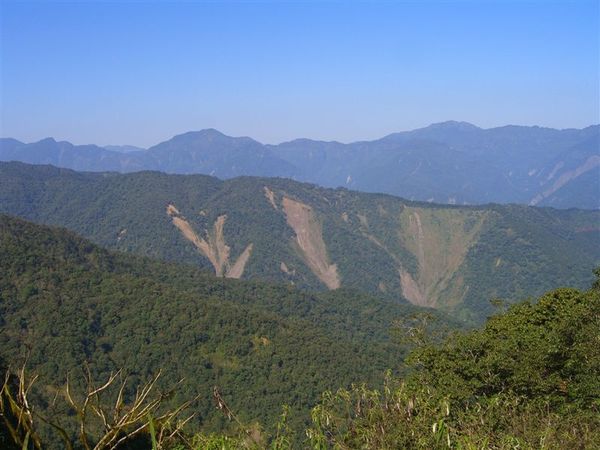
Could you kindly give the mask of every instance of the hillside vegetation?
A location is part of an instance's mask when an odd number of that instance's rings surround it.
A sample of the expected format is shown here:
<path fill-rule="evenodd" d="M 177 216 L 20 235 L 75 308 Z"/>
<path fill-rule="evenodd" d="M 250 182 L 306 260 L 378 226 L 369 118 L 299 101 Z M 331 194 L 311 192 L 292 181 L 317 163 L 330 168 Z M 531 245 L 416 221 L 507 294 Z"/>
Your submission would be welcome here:
<path fill-rule="evenodd" d="M 109 370 L 122 366 L 131 376 L 124 403 L 131 406 L 133 392 L 162 367 L 168 384 L 187 374 L 186 379 L 166 402 L 182 403 L 200 393 L 199 401 L 188 407 L 200 418 L 166 440 L 162 431 L 174 427 L 143 415 L 123 431 L 128 434 L 139 427 L 141 431 L 119 449 L 150 448 L 154 440 L 164 449 L 253 449 L 266 448 L 367 449 L 398 448 L 595 449 L 600 439 L 600 267 L 590 291 L 562 288 L 548 292 L 535 301 L 520 302 L 491 317 L 481 329 L 453 332 L 441 341 L 431 338 L 433 331 L 449 324 L 428 312 L 364 298 L 338 290 L 316 298 L 285 287 L 216 279 L 193 270 L 107 252 L 62 230 L 41 227 L 0 215 L 0 247 L 4 255 L 0 280 L 3 329 L 0 362 L 19 363 L 19 354 L 28 353 L 28 365 L 40 378 L 26 405 L 14 393 L 18 388 L 12 383 L 0 395 L 26 412 L 53 410 L 50 420 L 73 433 L 71 440 L 76 443 L 75 431 L 84 419 L 63 402 L 65 373 L 71 370 L 71 389 L 76 385 L 75 369 L 87 359 L 97 380 L 107 379 Z M 58 449 L 62 439 L 36 419 L 35 426 L 16 427 L 22 443 L 27 436 Z M 415 348 L 408 358 L 408 371 L 389 373 L 378 388 L 379 367 L 398 367 L 408 342 Z M 209 400 L 204 394 L 214 382 L 224 389 Z M 87 439 L 102 436 L 101 428 L 87 427 Z M 4 415 L 1 423 L 16 426 L 15 417 Z M 0 439 L 10 442 L 5 428 L 0 426 Z M 291 404 L 277 420 L 281 404 Z M 63 408 L 52 407 L 51 398 L 58 399 Z M 396 344 L 386 337 L 391 326 Z M 324 391 L 317 403 L 314 391 Z M 216 398 L 218 411 L 209 407 Z"/>
<path fill-rule="evenodd" d="M 299 428 L 322 391 L 364 380 L 376 386 L 387 367 L 399 370 L 406 348 L 389 339 L 391 325 L 413 315 L 421 309 L 342 290 L 316 295 L 305 293 L 288 286 L 216 278 L 193 268 L 108 252 L 62 229 L 47 228 L 0 214 L 0 357 L 14 368 L 24 365 L 40 377 L 34 399 L 49 399 L 55 387 L 63 386 L 69 373 L 74 380 L 80 379 L 84 364 L 88 363 L 95 380 L 108 379 L 110 373 L 119 369 L 128 375 L 130 389 L 145 382 L 162 369 L 161 390 L 184 378 L 172 403 L 200 395 L 191 429 L 224 430 L 228 421 L 213 406 L 212 387 L 216 385 L 243 422 L 272 424 L 285 403 L 289 405 L 292 426 Z"/>
<path fill-rule="evenodd" d="M 505 313 L 492 317 L 482 329 L 454 335 L 440 345 L 425 345 L 415 350 L 409 359 L 415 370 L 405 379 L 389 378 L 383 390 L 371 390 L 363 386 L 324 393 L 321 404 L 312 411 L 313 425 L 309 432 L 312 443 L 323 448 L 446 448 L 469 449 L 481 448 L 510 449 L 595 449 L 600 442 L 600 277 L 593 288 L 586 292 L 564 287 L 547 293 L 534 302 L 525 302 L 513 306 Z"/>
<path fill-rule="evenodd" d="M 166 260 L 191 264 L 225 277 L 283 282 L 311 290 L 349 288 L 398 301 L 404 299 L 416 305 L 432 306 L 466 320 L 481 323 L 493 310 L 489 299 L 500 298 L 510 301 L 538 295 L 559 284 L 583 288 L 591 282 L 591 271 L 600 261 L 600 212 L 494 205 L 475 207 L 446 206 L 412 202 L 388 195 L 359 193 L 341 189 L 331 190 L 283 179 L 243 177 L 225 181 L 201 175 L 169 175 L 153 172 L 143 172 L 123 175 L 112 173 L 79 173 L 47 166 L 30 166 L 18 163 L 0 163 L 0 211 L 38 222 L 66 227 L 105 247 Z"/>

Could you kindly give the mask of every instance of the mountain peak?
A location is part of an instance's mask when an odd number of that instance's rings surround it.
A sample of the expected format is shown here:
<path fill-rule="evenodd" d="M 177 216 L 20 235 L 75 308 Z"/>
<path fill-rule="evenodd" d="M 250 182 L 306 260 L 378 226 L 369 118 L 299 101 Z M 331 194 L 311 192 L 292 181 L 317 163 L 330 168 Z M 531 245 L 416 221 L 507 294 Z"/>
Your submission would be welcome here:
<path fill-rule="evenodd" d="M 210 137 L 230 137 L 225 135 L 225 134 L 214 128 L 206 128 L 208 129 L 203 129 L 197 132 L 196 133 L 203 136 Z"/>
<path fill-rule="evenodd" d="M 52 137 L 48 137 L 46 138 L 39 140 L 41 141 L 36 142 L 36 144 L 55 144 L 57 141 Z"/>
<path fill-rule="evenodd" d="M 449 129 L 463 131 L 479 130 L 480 128 L 468 122 L 463 121 L 459 121 L 449 120 L 451 121 L 446 121 L 432 124 L 425 128 L 434 129 Z"/>
<path fill-rule="evenodd" d="M 202 138 L 206 139 L 225 138 L 229 137 L 214 128 L 207 128 L 209 129 L 204 129 L 197 131 L 191 131 L 187 132 L 174 136 L 174 138 Z"/>
<path fill-rule="evenodd" d="M 192 131 L 177 135 L 167 141 L 150 148 L 154 149 L 168 143 L 183 143 L 195 145 L 202 145 L 204 146 L 213 144 L 220 145 L 243 145 L 241 144 L 261 145 L 260 143 L 248 137 L 235 137 L 229 136 L 213 128 L 210 128 L 197 131 Z"/>

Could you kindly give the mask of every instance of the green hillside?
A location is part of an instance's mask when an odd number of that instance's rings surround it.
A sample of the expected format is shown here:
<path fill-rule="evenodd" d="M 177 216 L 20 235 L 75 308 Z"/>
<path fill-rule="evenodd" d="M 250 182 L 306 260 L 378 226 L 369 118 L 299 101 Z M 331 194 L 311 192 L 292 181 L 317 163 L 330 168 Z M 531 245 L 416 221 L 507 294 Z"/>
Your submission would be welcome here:
<path fill-rule="evenodd" d="M 600 350 L 598 331 L 600 327 L 600 277 L 591 290 L 584 291 L 563 287 L 546 293 L 534 302 L 522 302 L 491 318 L 481 329 L 451 336 L 441 345 L 424 345 L 413 352 L 409 359 L 415 371 L 403 379 L 389 378 L 384 389 L 372 390 L 362 386 L 325 394 L 319 406 L 312 411 L 313 426 L 310 430 L 311 444 L 317 448 L 496 449 L 597 449 L 600 442 Z"/>
<path fill-rule="evenodd" d="M 26 362 L 28 369 L 40 376 L 38 397 L 46 398 L 53 393 L 48 386 L 63 386 L 69 372 L 75 380 L 87 361 L 96 379 L 106 379 L 111 371 L 121 369 L 129 375 L 131 386 L 140 385 L 162 369 L 165 386 L 184 378 L 174 402 L 200 395 L 194 426 L 210 430 L 226 428 L 226 419 L 213 407 L 212 386 L 219 386 L 225 398 L 245 422 L 273 423 L 283 404 L 290 405 L 292 425 L 299 427 L 322 391 L 364 380 L 377 384 L 386 368 L 400 369 L 405 350 L 389 340 L 389 330 L 394 322 L 410 316 L 420 309 L 341 290 L 320 295 L 312 295 L 287 286 L 215 278 L 191 268 L 106 251 L 62 229 L 44 227 L 2 215 L 0 221 L 0 357 L 15 368 Z"/>
<path fill-rule="evenodd" d="M 424 318 L 432 311 L 369 298 L 340 289 L 316 297 L 285 286 L 214 278 L 193 269 L 106 251 L 64 230 L 44 227 L 0 214 L 0 321 L 0 371 L 27 361 L 25 384 L 39 376 L 24 405 L 14 382 L 0 393 L 4 407 L 12 400 L 24 412 L 44 413 L 53 424 L 60 424 L 77 448 L 76 427 L 85 420 L 87 438 L 94 442 L 105 432 L 66 406 L 64 382 L 68 374 L 73 395 L 81 397 L 81 366 L 87 361 L 96 380 L 106 380 L 110 371 L 121 368 L 130 376 L 125 392 L 125 404 L 129 406 L 135 391 L 162 369 L 160 391 L 185 375 L 184 381 L 164 403 L 176 405 L 201 394 L 190 410 L 197 414 L 184 430 L 171 438 L 160 439 L 162 449 L 278 449 L 403 448 L 594 449 L 600 438 L 600 347 L 597 340 L 600 323 L 600 268 L 594 270 L 597 278 L 588 292 L 566 287 L 554 290 L 535 300 L 516 304 L 490 318 L 481 329 L 447 334 L 443 340 L 433 339 Z M 16 417 L 0 416 L 0 442 L 8 448 L 30 448 L 22 443 L 29 438 L 47 448 L 64 448 L 59 433 L 45 428 L 42 420 L 18 427 Z M 151 448 L 152 416 L 144 415 L 122 430 L 128 433 L 143 425 L 142 433 L 119 448 L 130 450 Z M 227 406 L 215 409 L 210 395 L 214 385 L 219 386 Z M 13 446 L 5 425 L 16 426 L 19 446 Z M 436 329 L 453 325 L 435 313 Z M 283 404 L 290 404 L 285 423 L 277 418 Z M 402 369 L 383 375 L 385 365 Z M 404 348 L 410 343 L 413 350 L 406 360 Z M 157 430 L 169 429 L 167 424 L 156 422 Z"/>
<path fill-rule="evenodd" d="M 591 270 L 600 260 L 600 212 L 496 205 L 470 207 L 411 202 L 387 195 L 358 193 L 342 189 L 332 190 L 284 179 L 243 177 L 224 181 L 201 175 L 168 175 L 148 171 L 123 175 L 111 173 L 79 173 L 47 166 L 32 166 L 16 163 L 1 163 L 0 168 L 0 211 L 38 222 L 64 226 L 105 247 L 172 261 L 188 263 L 225 277 L 283 282 L 314 290 L 349 288 L 388 298 L 441 309 L 464 319 L 480 322 L 493 311 L 488 299 L 499 297 L 512 301 L 528 296 L 536 296 L 558 285 L 584 287 L 590 283 Z"/>

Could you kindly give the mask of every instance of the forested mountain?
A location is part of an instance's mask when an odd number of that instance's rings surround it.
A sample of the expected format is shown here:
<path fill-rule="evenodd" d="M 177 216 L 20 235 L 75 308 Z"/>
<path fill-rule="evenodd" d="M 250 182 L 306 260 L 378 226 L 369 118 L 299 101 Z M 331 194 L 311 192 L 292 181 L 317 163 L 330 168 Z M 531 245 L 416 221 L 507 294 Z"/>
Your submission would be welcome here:
<path fill-rule="evenodd" d="M 248 137 L 233 138 L 212 129 L 182 134 L 145 150 L 124 152 L 121 147 L 75 146 L 67 142 L 57 142 L 50 138 L 28 145 L 10 138 L 0 139 L 0 160 L 52 165 L 78 170 L 131 172 L 141 170 L 157 170 L 169 173 L 214 175 L 220 178 L 229 178 L 244 175 L 294 178 L 328 187 L 345 187 L 362 191 L 387 193 L 415 200 L 455 204 L 514 203 L 571 208 L 600 209 L 600 126 L 596 125 L 581 129 L 560 130 L 536 127 L 511 126 L 483 129 L 467 123 L 450 121 L 411 131 L 392 134 L 381 139 L 347 144 L 300 139 L 275 145 L 264 145 Z"/>
<path fill-rule="evenodd" d="M 442 309 L 464 319 L 480 322 L 494 310 L 488 300 L 499 297 L 511 301 L 537 295 L 557 285 L 584 287 L 591 283 L 591 271 L 600 261 L 600 212 L 516 206 L 444 206 L 409 201 L 387 195 L 358 193 L 343 189 L 327 189 L 283 179 L 241 177 L 225 181 L 202 175 L 170 175 L 153 172 L 127 174 L 107 173 L 80 173 L 48 166 L 32 166 L 19 163 L 1 163 L 0 168 L 0 211 L 42 223 L 64 226 L 105 247 L 197 266 L 223 277 L 274 281 L 314 290 L 350 288 L 395 300 L 405 299 L 414 304 Z"/>
<path fill-rule="evenodd" d="M 126 153 L 107 149 L 94 145 L 74 145 L 65 141 L 58 142 L 52 138 L 47 138 L 35 143 L 25 144 L 14 139 L 0 139 L 0 159 L 4 161 L 20 161 L 35 164 L 51 164 L 61 167 L 66 167 L 78 170 L 111 171 L 130 171 L 143 170 L 148 168 L 142 153 L 138 152 Z"/>
<path fill-rule="evenodd" d="M 128 376 L 131 390 L 162 370 L 161 389 L 184 378 L 174 402 L 200 395 L 195 423 L 209 430 L 226 428 L 226 419 L 213 407 L 212 386 L 218 386 L 226 399 L 245 422 L 273 423 L 285 403 L 294 411 L 295 425 L 300 425 L 322 391 L 360 381 L 378 383 L 387 368 L 400 369 L 405 349 L 389 340 L 389 331 L 395 321 L 400 321 L 423 309 L 341 290 L 315 296 L 287 286 L 255 282 L 220 279 L 195 269 L 107 251 L 65 230 L 36 225 L 0 214 L 0 358 L 15 369 L 26 361 L 27 369 L 40 376 L 38 395 L 47 398 L 46 386 L 63 386 L 69 373 L 72 380 L 79 380 L 84 363 L 88 362 L 95 380 L 107 379 L 111 371 L 122 369 Z"/>
<path fill-rule="evenodd" d="M 432 340 L 424 318 L 435 321 L 437 329 L 454 325 L 437 314 L 415 307 L 344 291 L 313 295 L 285 286 L 217 278 L 190 268 L 107 251 L 62 229 L 49 228 L 0 214 L 0 370 L 10 364 L 10 372 L 27 387 L 27 401 L 17 395 L 17 380 L 2 387 L 0 410 L 33 414 L 34 422 L 8 414 L 0 415 L 0 441 L 9 448 L 27 448 L 27 439 L 42 443 L 44 448 L 65 448 L 63 438 L 80 445 L 82 422 L 87 424 L 85 437 L 93 443 L 111 429 L 102 427 L 102 418 L 112 425 L 112 417 L 76 414 L 65 398 L 84 399 L 81 369 L 87 365 L 91 377 L 101 384 L 118 368 L 126 377 L 121 404 L 105 392 L 92 402 L 118 418 L 127 411 L 140 387 L 162 370 L 157 386 L 164 406 L 174 407 L 198 396 L 186 412 L 195 414 L 184 430 L 172 439 L 160 439 L 163 449 L 226 449 L 357 448 L 539 448 L 595 448 L 599 438 L 600 348 L 596 343 L 600 316 L 600 278 L 587 293 L 566 287 L 547 293 L 534 302 L 523 302 L 489 319 L 483 328 Z M 174 425 L 154 420 L 150 413 L 121 428 L 125 434 L 139 428 L 144 432 L 119 449 L 151 448 L 151 438 Z M 407 360 L 409 370 L 381 375 L 383 367 L 402 369 L 408 343 L 414 348 Z M 12 439 L 5 426 L 14 425 L 18 446 L 9 445 Z M 277 419 L 282 404 L 289 405 L 284 423 Z M 163 393 L 184 376 L 172 395 Z M 14 372 L 26 360 L 27 372 Z M 58 426 L 46 427 L 44 419 Z"/>

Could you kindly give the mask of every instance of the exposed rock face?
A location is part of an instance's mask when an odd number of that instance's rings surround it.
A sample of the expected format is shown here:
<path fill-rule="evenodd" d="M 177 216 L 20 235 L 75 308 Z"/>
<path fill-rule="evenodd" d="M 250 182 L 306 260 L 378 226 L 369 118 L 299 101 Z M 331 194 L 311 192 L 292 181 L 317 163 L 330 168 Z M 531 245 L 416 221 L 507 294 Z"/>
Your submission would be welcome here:
<path fill-rule="evenodd" d="M 213 231 L 212 235 L 206 231 L 206 239 L 198 236 L 190 224 L 174 205 L 169 204 L 166 210 L 167 214 L 171 217 L 173 224 L 179 229 L 183 236 L 193 244 L 212 264 L 217 276 L 224 276 L 228 278 L 241 278 L 253 248 L 253 243 L 249 244 L 238 258 L 232 266 L 229 261 L 230 247 L 226 245 L 223 230 L 227 215 L 222 215 L 218 217 L 213 226 Z"/>
<path fill-rule="evenodd" d="M 562 173 L 550 187 L 534 197 L 529 204 L 533 206 L 538 204 L 542 201 L 550 196 L 571 181 L 589 171 L 599 166 L 600 166 L 600 156 L 595 155 L 588 158 L 583 164 L 576 168 Z M 553 170 L 551 174 L 549 175 L 548 180 L 552 179 L 564 163 L 559 163 Z"/>
<path fill-rule="evenodd" d="M 277 210 L 279 208 L 278 207 L 275 200 L 275 195 L 273 191 L 266 186 L 264 186 L 264 189 L 265 195 L 270 204 L 274 207 L 273 208 Z"/>
<path fill-rule="evenodd" d="M 323 240 L 321 224 L 317 220 L 311 207 L 303 203 L 291 199 L 287 197 L 283 197 L 282 204 L 286 217 L 288 225 L 293 229 L 296 235 L 296 243 L 300 253 L 305 262 L 314 274 L 330 289 L 335 289 L 339 288 L 341 284 L 336 265 L 330 263 L 327 253 L 327 249 Z"/>
<path fill-rule="evenodd" d="M 463 281 L 458 272 L 463 263 L 469 249 L 476 239 L 487 214 L 473 211 L 470 217 L 456 210 L 447 209 L 438 211 L 428 208 L 406 207 L 402 213 L 401 222 L 403 226 L 402 234 L 405 247 L 415 255 L 418 265 L 417 274 L 411 274 L 403 267 L 398 267 L 403 294 L 411 303 L 422 306 L 436 307 L 444 294 L 455 300 L 462 298 L 466 292 L 467 287 L 463 285 Z"/>

